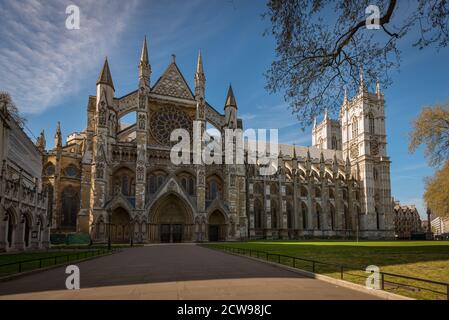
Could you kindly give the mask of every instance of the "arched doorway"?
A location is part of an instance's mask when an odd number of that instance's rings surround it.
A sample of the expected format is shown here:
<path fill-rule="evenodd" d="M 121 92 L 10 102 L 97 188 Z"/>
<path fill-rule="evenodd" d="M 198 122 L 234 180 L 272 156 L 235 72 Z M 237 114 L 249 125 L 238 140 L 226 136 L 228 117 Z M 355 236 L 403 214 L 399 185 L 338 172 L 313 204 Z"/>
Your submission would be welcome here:
<path fill-rule="evenodd" d="M 192 239 L 192 230 L 193 220 L 191 211 L 187 204 L 181 198 L 174 194 L 170 194 L 159 200 L 158 200 L 151 211 L 150 217 L 149 240 L 157 242 L 177 242 L 188 241 Z"/>
<path fill-rule="evenodd" d="M 130 241 L 130 218 L 128 213 L 123 207 L 119 207 L 113 210 L 111 219 L 110 223 L 111 241 L 117 243 L 126 243 Z"/>
<path fill-rule="evenodd" d="M 208 235 L 209 241 L 217 241 L 226 240 L 226 223 L 224 215 L 223 215 L 220 211 L 216 210 L 210 214 L 209 219 L 209 226 Z"/>

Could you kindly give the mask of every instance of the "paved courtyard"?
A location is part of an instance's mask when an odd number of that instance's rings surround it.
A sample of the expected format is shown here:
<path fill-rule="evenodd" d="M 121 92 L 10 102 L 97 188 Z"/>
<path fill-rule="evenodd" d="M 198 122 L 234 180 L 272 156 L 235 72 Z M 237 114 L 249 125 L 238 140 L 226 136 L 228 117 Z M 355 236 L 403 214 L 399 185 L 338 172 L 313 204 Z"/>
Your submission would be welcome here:
<path fill-rule="evenodd" d="M 81 282 L 81 290 L 65 290 L 65 266 L 0 283 L 0 299 L 218 299 L 263 299 L 267 300 L 280 299 L 379 299 L 368 294 L 322 281 L 305 277 L 293 272 L 268 264 L 243 257 L 236 256 L 189 244 L 169 244 L 165 245 L 156 245 L 126 249 L 119 253 L 79 263 Z"/>

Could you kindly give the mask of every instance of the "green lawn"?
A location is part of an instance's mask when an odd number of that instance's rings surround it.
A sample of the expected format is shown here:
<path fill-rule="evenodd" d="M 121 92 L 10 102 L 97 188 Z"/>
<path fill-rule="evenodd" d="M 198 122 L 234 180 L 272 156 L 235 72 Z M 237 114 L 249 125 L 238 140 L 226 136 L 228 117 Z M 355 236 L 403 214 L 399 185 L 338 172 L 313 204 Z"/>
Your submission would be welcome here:
<path fill-rule="evenodd" d="M 225 246 L 237 247 L 287 255 L 345 266 L 344 279 L 356 283 L 365 284 L 367 273 L 363 271 L 369 265 L 377 265 L 381 271 L 391 273 L 449 283 L 449 242 L 437 241 L 365 241 L 361 242 L 345 241 L 251 241 L 249 242 L 226 243 Z M 385 289 L 392 292 L 420 299 L 446 299 L 445 295 L 439 294 L 433 291 L 445 293 L 449 289 L 440 285 L 429 284 L 417 281 L 408 280 L 385 275 Z M 318 273 L 340 278 L 340 267 L 316 264 L 314 270 Z M 312 263 L 296 260 L 296 267 L 311 271 Z M 293 266 L 292 259 L 282 258 L 281 263 Z M 407 285 L 421 286 L 420 290 Z M 277 257 L 270 257 L 272 261 L 277 261 Z M 261 259 L 266 257 L 260 255 Z"/>
<path fill-rule="evenodd" d="M 24 272 L 55 265 L 78 260 L 97 255 L 96 250 L 72 250 L 68 251 L 60 251 L 38 252 L 27 252 L 12 254 L 0 254 L 0 277 L 13 274 L 20 272 Z M 20 268 L 18 262 L 22 262 Z"/>

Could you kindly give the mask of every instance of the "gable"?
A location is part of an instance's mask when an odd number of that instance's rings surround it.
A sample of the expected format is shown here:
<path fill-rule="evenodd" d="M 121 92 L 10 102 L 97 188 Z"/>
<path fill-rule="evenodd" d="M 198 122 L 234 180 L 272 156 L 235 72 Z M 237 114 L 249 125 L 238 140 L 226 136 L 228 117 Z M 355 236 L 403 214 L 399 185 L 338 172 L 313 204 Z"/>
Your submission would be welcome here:
<path fill-rule="evenodd" d="M 172 62 L 168 67 L 164 73 L 158 80 L 155 84 L 151 92 L 162 95 L 185 99 L 194 100 L 193 94 L 185 80 L 176 64 L 177 63 Z"/>

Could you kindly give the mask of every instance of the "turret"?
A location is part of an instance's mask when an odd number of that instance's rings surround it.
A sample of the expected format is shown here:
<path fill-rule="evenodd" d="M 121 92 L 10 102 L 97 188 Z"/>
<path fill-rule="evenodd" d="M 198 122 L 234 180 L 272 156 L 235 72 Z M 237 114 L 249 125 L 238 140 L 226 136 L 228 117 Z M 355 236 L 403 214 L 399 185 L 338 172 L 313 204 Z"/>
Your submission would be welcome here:
<path fill-rule="evenodd" d="M 319 164 L 320 171 L 320 175 L 323 179 L 324 176 L 325 170 L 325 162 L 323 152 L 321 149 L 320 156 L 320 166 Z"/>
<path fill-rule="evenodd" d="M 334 151 L 333 159 L 332 170 L 333 168 L 334 177 L 337 177 L 338 175 L 338 160 L 336 155 L 336 151 Z"/>
<path fill-rule="evenodd" d="M 381 91 L 380 86 L 380 82 L 378 79 L 376 82 L 376 93 L 379 99 L 380 99 L 382 94 Z"/>
<path fill-rule="evenodd" d="M 145 35 L 141 53 L 140 60 L 138 68 L 139 70 L 139 88 L 148 88 L 150 87 L 151 67 L 148 55 L 147 40 Z"/>
<path fill-rule="evenodd" d="M 225 113 L 225 126 L 228 128 L 233 129 L 237 128 L 237 105 L 236 100 L 234 96 L 233 90 L 231 85 L 230 84 L 228 91 L 225 105 L 224 109 Z"/>
<path fill-rule="evenodd" d="M 103 67 L 101 71 L 98 79 L 96 83 L 97 87 L 97 112 L 99 109 L 99 101 L 103 93 L 104 93 L 106 100 L 107 107 L 111 105 L 113 100 L 115 90 L 110 70 L 107 57 L 106 56 L 105 61 Z"/>
<path fill-rule="evenodd" d="M 39 137 L 36 142 L 36 147 L 40 150 L 38 151 L 44 152 L 46 147 L 45 133 L 43 129 Z"/>
<path fill-rule="evenodd" d="M 62 148 L 62 138 L 60 126 L 60 122 L 58 120 L 56 131 L 54 138 L 54 147 L 57 148 Z"/>
<path fill-rule="evenodd" d="M 293 170 L 297 170 L 298 165 L 298 161 L 296 152 L 296 148 L 295 144 L 293 144 L 292 159 L 292 168 Z"/>
<path fill-rule="evenodd" d="M 363 69 L 364 68 L 360 67 L 360 78 L 359 89 L 359 93 L 366 93 L 367 91 L 367 87 L 364 80 Z"/>

